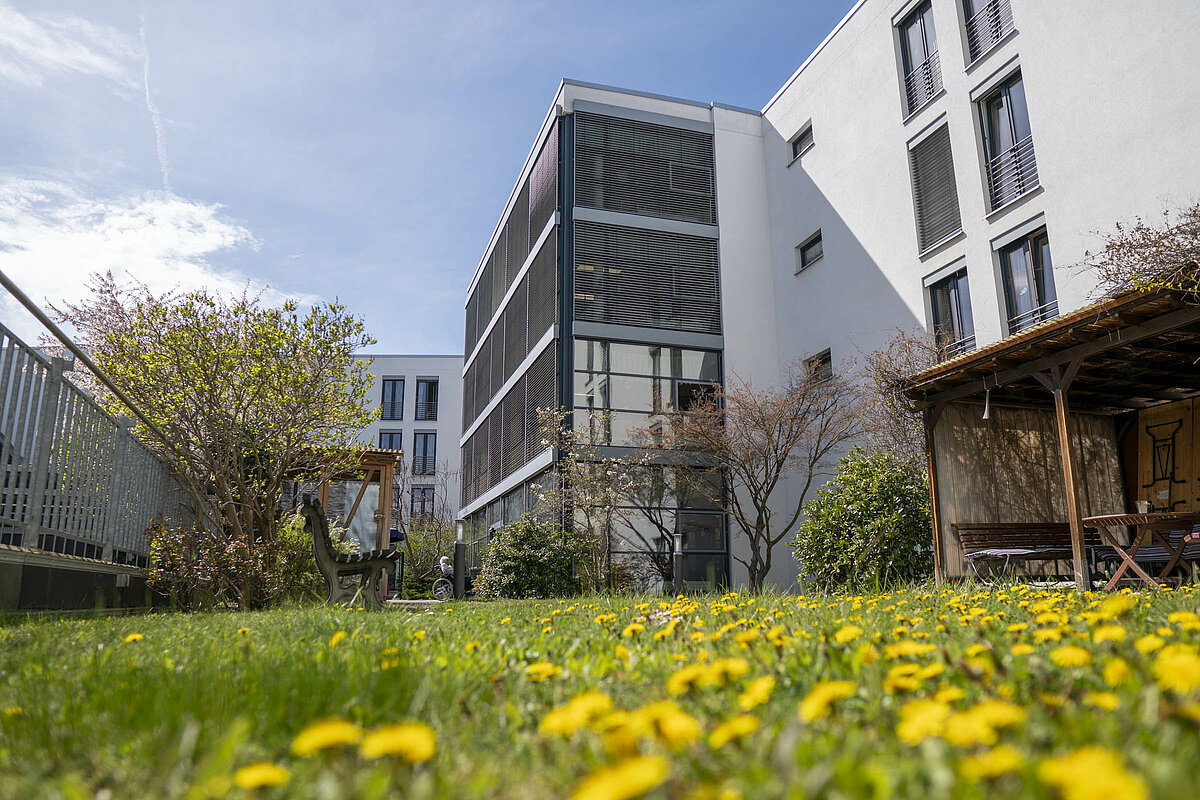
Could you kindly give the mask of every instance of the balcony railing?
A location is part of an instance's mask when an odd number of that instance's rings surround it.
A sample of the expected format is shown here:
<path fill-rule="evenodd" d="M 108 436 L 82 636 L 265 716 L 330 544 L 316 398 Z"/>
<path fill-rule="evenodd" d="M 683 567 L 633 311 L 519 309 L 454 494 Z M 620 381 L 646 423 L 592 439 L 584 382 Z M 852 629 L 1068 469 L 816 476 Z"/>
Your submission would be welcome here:
<path fill-rule="evenodd" d="M 993 210 L 1015 199 L 1039 186 L 1039 180 L 1032 136 L 1028 136 L 989 161 L 987 167 L 991 206 Z"/>
<path fill-rule="evenodd" d="M 1035 325 L 1058 316 L 1059 312 L 1056 300 L 1009 319 L 1009 334 L 1014 334 L 1032 327 Z"/>
<path fill-rule="evenodd" d="M 942 90 L 943 85 L 938 51 L 934 51 L 928 58 L 905 77 L 905 84 L 908 114 L 912 114 L 926 103 Z"/>
<path fill-rule="evenodd" d="M 431 402 L 416 402 L 415 419 L 421 421 L 436 421 L 438 412 L 438 403 L 435 401 Z"/>
<path fill-rule="evenodd" d="M 414 456 L 412 460 L 413 472 L 414 475 L 433 475 L 436 471 L 436 460 L 434 457 Z"/>
<path fill-rule="evenodd" d="M 381 404 L 381 419 L 386 420 L 403 420 L 402 412 L 403 406 L 403 401 L 383 401 Z"/>
<path fill-rule="evenodd" d="M 952 341 L 944 341 L 938 343 L 940 360 L 949 360 L 975 349 L 976 343 L 974 333 Z"/>
<path fill-rule="evenodd" d="M 1014 26 L 1012 12 L 1009 0 L 988 0 L 966 24 L 966 29 L 969 52 L 972 63 L 988 52 L 1002 39 L 1012 31 Z"/>

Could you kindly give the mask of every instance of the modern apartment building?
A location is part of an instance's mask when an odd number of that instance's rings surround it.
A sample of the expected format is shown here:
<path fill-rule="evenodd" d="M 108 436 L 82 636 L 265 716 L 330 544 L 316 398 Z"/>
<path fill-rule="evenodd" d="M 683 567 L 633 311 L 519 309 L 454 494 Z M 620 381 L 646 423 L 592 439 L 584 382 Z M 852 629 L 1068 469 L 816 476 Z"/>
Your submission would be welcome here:
<path fill-rule="evenodd" d="M 380 408 L 380 418 L 363 430 L 359 439 L 373 447 L 403 451 L 402 475 L 396 479 L 405 496 L 393 500 L 405 517 L 430 515 L 437 512 L 449 520 L 456 518 L 460 498 L 458 438 L 462 404 L 462 355 L 386 355 L 358 354 L 358 358 L 369 361 L 369 369 L 375 380 L 369 395 L 369 408 Z"/>
<path fill-rule="evenodd" d="M 462 451 L 464 517 L 474 535 L 519 515 L 528 502 L 528 488 L 552 467 L 554 455 L 535 434 L 537 407 L 573 406 L 577 424 L 587 424 L 589 409 L 611 410 L 613 424 L 596 435 L 615 457 L 629 444 L 627 432 L 684 403 L 697 385 L 734 374 L 762 385 L 776 383 L 788 365 L 809 358 L 838 371 L 900 330 L 922 327 L 935 333 L 947 357 L 988 344 L 1093 301 L 1096 277 L 1077 265 L 1115 224 L 1200 200 L 1200 80 L 1200 4 L 1178 0 L 1141 4 L 1061 0 L 861 0 L 761 111 L 563 81 L 467 292 Z M 742 540 L 719 515 L 687 498 L 663 516 L 685 534 L 690 580 L 744 581 L 735 557 Z M 785 587 L 797 578 L 790 554 L 780 553 L 769 580 Z M 668 547 L 660 524 L 647 531 Z"/>

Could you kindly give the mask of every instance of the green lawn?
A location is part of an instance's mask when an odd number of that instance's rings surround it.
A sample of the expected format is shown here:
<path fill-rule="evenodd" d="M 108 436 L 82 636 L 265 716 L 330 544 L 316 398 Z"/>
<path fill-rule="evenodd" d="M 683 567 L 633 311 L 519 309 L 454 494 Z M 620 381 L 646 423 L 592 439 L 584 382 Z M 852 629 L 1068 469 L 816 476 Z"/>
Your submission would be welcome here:
<path fill-rule="evenodd" d="M 563 797 L 630 797 L 648 787 L 647 797 L 937 797 L 1194 798 L 1200 782 L 1200 597 L 1194 589 L 1112 596 L 1007 587 L 957 586 L 858 597 L 704 596 L 675 601 L 646 598 L 585 598 L 569 601 L 455 604 L 427 612 L 371 612 L 311 607 L 260 612 L 34 621 L 0 627 L 0 797 L 129 797 Z M 415 764 L 387 745 L 419 747 L 420 735 L 402 728 L 360 743 L 348 741 L 404 721 L 426 723 L 437 737 L 433 757 Z M 294 752 L 294 739 L 312 723 L 327 717 L 353 723 L 309 732 L 337 743 L 303 757 Z M 277 786 L 250 790 L 234 785 L 239 769 L 260 762 L 277 765 Z M 547 714 L 583 692 L 595 692 L 555 713 Z"/>

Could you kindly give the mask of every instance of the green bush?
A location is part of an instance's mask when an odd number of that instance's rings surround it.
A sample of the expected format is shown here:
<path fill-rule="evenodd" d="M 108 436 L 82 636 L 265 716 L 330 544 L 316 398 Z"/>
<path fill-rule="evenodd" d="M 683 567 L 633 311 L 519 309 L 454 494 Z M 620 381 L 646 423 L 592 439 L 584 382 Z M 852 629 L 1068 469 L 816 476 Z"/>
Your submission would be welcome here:
<path fill-rule="evenodd" d="M 792 543 L 793 553 L 800 566 L 801 576 L 825 589 L 846 587 L 860 590 L 922 579 L 931 573 L 932 561 L 929 492 L 922 464 L 917 459 L 901 460 L 887 453 L 869 453 L 857 448 L 841 460 L 835 477 L 804 504 L 805 517 Z"/>
<path fill-rule="evenodd" d="M 518 521 L 502 527 L 484 549 L 482 556 L 482 570 L 474 584 L 476 596 L 486 599 L 511 598 L 544 598 L 573 595 L 579 592 L 579 584 L 572 570 L 578 547 L 561 530 L 525 515 Z"/>

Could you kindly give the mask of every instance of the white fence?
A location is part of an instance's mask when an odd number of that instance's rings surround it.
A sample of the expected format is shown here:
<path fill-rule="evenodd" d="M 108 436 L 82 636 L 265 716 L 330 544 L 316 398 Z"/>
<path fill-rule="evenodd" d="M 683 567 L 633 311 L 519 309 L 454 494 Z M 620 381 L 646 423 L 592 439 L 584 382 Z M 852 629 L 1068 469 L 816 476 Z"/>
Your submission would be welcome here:
<path fill-rule="evenodd" d="M 72 361 L 44 356 L 0 324 L 0 535 L 2 544 L 144 567 L 149 557 L 145 533 L 152 520 L 179 518 L 178 487 L 165 462 L 129 433 L 133 421 L 114 418 L 62 374 L 71 369 Z"/>

